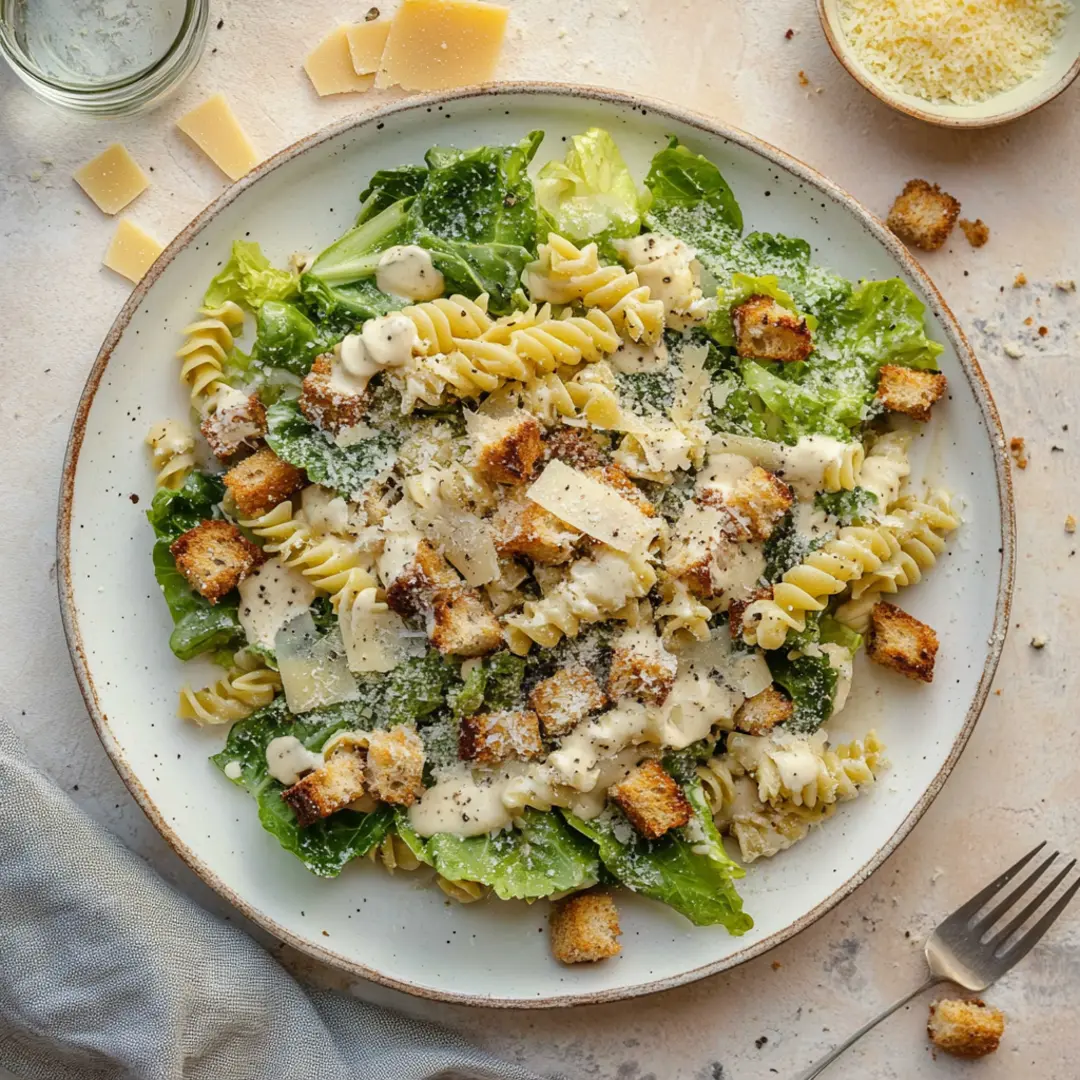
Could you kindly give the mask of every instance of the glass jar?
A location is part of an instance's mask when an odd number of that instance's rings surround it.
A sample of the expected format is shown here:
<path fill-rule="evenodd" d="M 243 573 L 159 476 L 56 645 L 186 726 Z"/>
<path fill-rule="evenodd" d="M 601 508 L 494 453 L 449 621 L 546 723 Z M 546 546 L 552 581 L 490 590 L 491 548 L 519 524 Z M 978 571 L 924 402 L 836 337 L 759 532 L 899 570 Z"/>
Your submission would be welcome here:
<path fill-rule="evenodd" d="M 209 0 L 0 0 L 0 50 L 20 78 L 44 100 L 87 114 L 109 116 L 134 113 L 150 107 L 178 86 L 196 65 L 205 43 L 209 14 Z"/>

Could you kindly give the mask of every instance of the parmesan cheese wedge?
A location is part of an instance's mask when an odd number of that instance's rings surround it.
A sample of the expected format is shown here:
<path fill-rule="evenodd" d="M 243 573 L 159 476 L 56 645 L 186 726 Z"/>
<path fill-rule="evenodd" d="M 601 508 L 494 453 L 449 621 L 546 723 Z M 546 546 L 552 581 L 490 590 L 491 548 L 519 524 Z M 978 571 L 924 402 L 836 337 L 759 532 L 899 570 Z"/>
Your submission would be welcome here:
<path fill-rule="evenodd" d="M 103 265 L 136 283 L 142 279 L 146 272 L 163 250 L 162 246 L 151 236 L 124 217 L 119 222 L 103 261 Z"/>
<path fill-rule="evenodd" d="M 333 31 L 305 58 L 303 66 L 318 95 L 322 96 L 365 91 L 372 86 L 374 79 L 371 74 L 359 74 L 354 66 L 350 46 L 350 31 L 357 28 L 342 24 Z"/>
<path fill-rule="evenodd" d="M 378 70 L 391 24 L 389 19 L 355 24 L 347 27 L 347 38 L 352 66 L 358 76 L 373 76 Z"/>
<path fill-rule="evenodd" d="M 349 608 L 342 607 L 339 619 L 349 670 L 355 672 L 389 672 L 409 657 L 422 655 L 426 650 L 426 639 L 422 636 L 411 638 L 406 636 L 407 630 L 401 618 L 389 609 L 386 604 L 377 600 L 376 590 L 372 588 L 362 591 Z"/>
<path fill-rule="evenodd" d="M 115 215 L 149 187 L 149 179 L 122 144 L 116 143 L 75 171 L 73 177 L 84 191 L 105 214 Z"/>
<path fill-rule="evenodd" d="M 176 124 L 230 179 L 237 180 L 253 168 L 260 160 L 258 155 L 223 95 L 219 93 L 214 95 L 179 119 Z"/>
<path fill-rule="evenodd" d="M 610 487 L 579 472 L 561 461 L 556 460 L 549 463 L 541 475 L 525 493 L 528 498 L 563 521 L 618 551 L 627 552 L 646 546 L 656 534 L 659 522 L 644 515 L 640 510 Z"/>
<path fill-rule="evenodd" d="M 359 697 L 359 690 L 355 679 L 349 670 L 343 642 L 336 632 L 320 638 L 311 615 L 306 613 L 284 627 L 276 637 L 275 652 L 288 708 L 292 713 L 302 713 L 318 707 L 354 700 Z"/>

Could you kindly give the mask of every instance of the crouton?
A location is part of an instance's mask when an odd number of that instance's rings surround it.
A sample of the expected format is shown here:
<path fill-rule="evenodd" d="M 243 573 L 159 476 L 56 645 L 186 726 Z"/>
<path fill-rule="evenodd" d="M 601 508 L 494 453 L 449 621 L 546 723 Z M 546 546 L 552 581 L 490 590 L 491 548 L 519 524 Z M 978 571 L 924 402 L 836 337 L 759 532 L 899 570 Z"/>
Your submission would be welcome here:
<path fill-rule="evenodd" d="M 551 943 L 554 956 L 564 964 L 595 962 L 618 955 L 621 949 L 618 939 L 621 933 L 616 906 L 610 895 L 602 893 L 586 893 L 572 896 L 557 906 L 551 916 Z"/>
<path fill-rule="evenodd" d="M 229 459 L 244 448 L 254 448 L 258 441 L 267 431 L 265 408 L 257 396 L 253 394 L 243 400 L 220 408 L 202 422 L 200 429 L 215 456 L 221 460 Z"/>
<path fill-rule="evenodd" d="M 205 520 L 180 536 L 169 546 L 177 568 L 194 589 L 213 604 L 237 587 L 242 580 L 266 559 L 264 552 L 245 537 L 236 526 L 223 520 Z"/>
<path fill-rule="evenodd" d="M 559 737 L 568 733 L 590 714 L 604 707 L 607 703 L 607 697 L 593 675 L 583 667 L 564 668 L 537 684 L 530 693 L 529 702 L 539 719 L 545 736 L 549 738 Z"/>
<path fill-rule="evenodd" d="M 961 218 L 958 223 L 971 247 L 980 248 L 988 242 L 990 235 L 990 231 L 987 225 L 980 219 L 973 221 Z"/>
<path fill-rule="evenodd" d="M 509 484 L 518 484 L 531 480 L 542 451 L 541 429 L 539 421 L 530 414 L 519 409 L 509 416 L 498 420 L 488 419 L 477 442 L 476 468 L 488 480 Z"/>
<path fill-rule="evenodd" d="M 423 791 L 424 746 L 415 729 L 402 723 L 388 730 L 374 730 L 368 736 L 365 776 L 367 792 L 378 801 L 406 807 L 411 806 Z"/>
<path fill-rule="evenodd" d="M 541 755 L 543 750 L 537 714 L 530 710 L 512 711 L 508 710 L 474 714 L 461 718 L 459 730 L 459 757 L 463 760 L 489 764 L 495 764 L 510 760 L 531 760 Z"/>
<path fill-rule="evenodd" d="M 734 725 L 737 730 L 754 736 L 762 736 L 768 734 L 775 726 L 787 722 L 793 714 L 794 709 L 792 701 L 774 685 L 745 700 L 735 714 Z"/>
<path fill-rule="evenodd" d="M 929 1007 L 928 1034 L 935 1046 L 953 1055 L 970 1058 L 981 1057 L 997 1051 L 1005 1026 L 1005 1016 L 999 1009 L 986 1005 L 983 1000 L 977 998 L 968 1000 L 944 999 L 931 1003 Z"/>
<path fill-rule="evenodd" d="M 363 754 L 355 751 L 340 751 L 331 755 L 324 765 L 305 776 L 292 786 L 282 792 L 282 798 L 295 812 L 299 826 L 303 828 L 340 810 L 364 794 L 365 759 Z"/>
<path fill-rule="evenodd" d="M 746 596 L 731 600 L 729 608 L 729 626 L 731 637 L 736 640 L 740 640 L 743 634 L 744 626 L 744 620 L 747 608 L 752 604 L 759 600 L 771 599 L 773 594 L 772 586 L 755 589 Z"/>
<path fill-rule="evenodd" d="M 793 362 L 805 361 L 813 351 L 812 334 L 805 320 L 767 295 L 754 295 L 731 310 L 738 356 L 768 361 Z"/>
<path fill-rule="evenodd" d="M 928 251 L 936 250 L 942 246 L 952 230 L 960 212 L 960 203 L 950 195 L 942 191 L 937 184 L 932 185 L 921 179 L 912 179 L 906 183 L 900 196 L 896 197 L 885 224 L 906 244 Z"/>
<path fill-rule="evenodd" d="M 494 651 L 502 645 L 502 630 L 499 622 L 476 590 L 463 588 L 436 593 L 428 637 L 432 644 L 444 654 L 466 657 L 481 656 Z"/>
<path fill-rule="evenodd" d="M 347 385 L 334 379 L 334 367 L 335 359 L 332 354 L 324 354 L 315 358 L 309 373 L 303 380 L 302 391 L 298 404 L 301 412 L 306 418 L 322 430 L 335 434 L 360 423 L 367 414 L 372 396 L 366 389 L 361 392 L 350 392 Z"/>
<path fill-rule="evenodd" d="M 608 683 L 608 693 L 613 700 L 628 696 L 650 705 L 661 705 L 666 699 L 674 683 L 678 662 L 676 657 L 667 651 L 650 625 L 624 631 L 614 645 Z"/>
<path fill-rule="evenodd" d="M 656 517 L 657 510 L 641 490 L 623 470 L 614 464 L 589 468 L 584 471 L 585 475 L 613 489 L 620 495 L 635 506 L 645 517 Z"/>
<path fill-rule="evenodd" d="M 246 517 L 254 517 L 277 505 L 302 487 L 306 481 L 302 470 L 282 460 L 268 447 L 264 446 L 225 473 L 223 480 L 240 514 Z"/>
<path fill-rule="evenodd" d="M 744 525 L 752 539 L 760 541 L 767 540 L 779 522 L 793 505 L 794 497 L 791 487 L 774 474 L 759 466 L 755 467 L 738 479 L 729 493 L 726 500 L 738 523 Z"/>
<path fill-rule="evenodd" d="M 1029 460 L 1026 454 L 1026 440 L 1022 437 L 1011 437 L 1009 445 L 1009 451 L 1018 468 L 1022 470 L 1026 469 L 1029 463 Z"/>
<path fill-rule="evenodd" d="M 929 421 L 932 406 L 943 396 L 947 388 L 947 378 L 942 374 L 916 370 L 901 366 L 885 365 L 880 369 L 876 397 L 887 410 L 905 414 L 921 422 Z"/>
<path fill-rule="evenodd" d="M 686 504 L 673 530 L 671 541 L 664 557 L 665 568 L 672 577 L 681 579 L 695 596 L 712 599 L 732 586 L 730 576 L 724 572 L 740 554 L 739 544 L 750 539 L 750 532 L 726 501 L 726 494 L 716 489 L 707 489 L 694 501 Z"/>
<path fill-rule="evenodd" d="M 573 467 L 580 469 L 592 468 L 604 463 L 606 456 L 602 438 L 599 434 L 583 429 L 561 425 L 544 435 L 541 460 L 545 464 L 552 460 L 560 460 Z"/>
<path fill-rule="evenodd" d="M 402 616 L 415 616 L 432 609 L 436 596 L 443 591 L 461 587 L 461 579 L 438 549 L 429 540 L 421 540 L 417 545 L 415 553 L 400 573 L 391 580 L 386 590 L 386 602 L 391 609 Z"/>
<path fill-rule="evenodd" d="M 894 605 L 881 601 L 872 608 L 866 642 L 867 655 L 875 662 L 891 668 L 907 677 L 928 683 L 932 682 L 939 639 L 933 629 Z"/>
<path fill-rule="evenodd" d="M 608 789 L 608 794 L 620 807 L 636 830 L 646 839 L 657 839 L 673 828 L 687 824 L 691 816 L 691 807 L 678 784 L 657 761 L 650 759 L 637 766 L 624 780 Z"/>
<path fill-rule="evenodd" d="M 572 555 L 582 533 L 536 503 L 526 498 L 506 500 L 498 507 L 492 521 L 496 551 L 502 556 L 524 556 L 541 565 L 556 565 L 566 562 Z"/>

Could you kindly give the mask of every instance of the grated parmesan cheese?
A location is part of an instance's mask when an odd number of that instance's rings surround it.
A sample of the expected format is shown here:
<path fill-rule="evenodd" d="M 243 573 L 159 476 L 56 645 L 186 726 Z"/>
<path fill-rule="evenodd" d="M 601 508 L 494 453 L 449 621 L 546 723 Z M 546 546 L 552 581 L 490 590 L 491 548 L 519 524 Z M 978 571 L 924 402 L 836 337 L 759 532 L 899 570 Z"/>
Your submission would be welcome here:
<path fill-rule="evenodd" d="M 869 71 L 902 92 L 931 101 L 948 101 L 962 105 L 973 104 L 1010 89 L 1039 73 L 1072 6 L 1064 0 L 841 0 L 839 8 L 843 30 L 852 48 Z"/>

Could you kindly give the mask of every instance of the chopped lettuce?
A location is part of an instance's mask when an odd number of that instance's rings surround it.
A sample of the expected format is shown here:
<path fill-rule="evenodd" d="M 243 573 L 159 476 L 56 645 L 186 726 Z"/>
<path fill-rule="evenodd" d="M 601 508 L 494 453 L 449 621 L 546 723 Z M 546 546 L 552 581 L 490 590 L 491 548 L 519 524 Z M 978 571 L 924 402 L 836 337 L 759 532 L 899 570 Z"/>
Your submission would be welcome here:
<path fill-rule="evenodd" d="M 261 826 L 278 839 L 282 847 L 296 855 L 310 871 L 322 877 L 335 877 L 349 861 L 366 854 L 387 835 L 393 824 L 393 811 L 386 805 L 370 813 L 342 810 L 305 828 L 299 828 L 293 811 L 281 797 L 283 786 L 268 774 L 265 749 L 273 738 L 293 735 L 310 750 L 317 751 L 339 730 L 359 726 L 356 708 L 333 707 L 309 712 L 300 720 L 288 711 L 283 697 L 279 696 L 271 704 L 232 726 L 224 748 L 210 759 L 223 771 L 234 761 L 240 766 L 240 775 L 232 781 L 256 798 Z"/>
<path fill-rule="evenodd" d="M 645 182 L 651 196 L 651 214 L 664 229 L 692 243 L 694 238 L 684 237 L 665 223 L 681 218 L 677 211 L 691 211 L 735 233 L 741 232 L 743 225 L 742 213 L 733 193 L 716 166 L 702 155 L 694 153 L 672 136 L 668 146 L 653 157 Z"/>
<path fill-rule="evenodd" d="M 378 677 L 379 692 L 377 714 L 380 719 L 380 726 L 394 726 L 400 723 L 418 724 L 420 720 L 430 716 L 445 705 L 449 690 L 456 680 L 455 666 L 435 649 L 430 649 L 423 657 L 409 657 L 386 675 Z"/>
<path fill-rule="evenodd" d="M 842 526 L 859 524 L 871 518 L 878 507 L 878 498 L 876 494 L 857 486 L 850 490 L 844 490 L 828 493 L 820 493 L 815 496 L 815 506 L 837 521 Z"/>
<path fill-rule="evenodd" d="M 340 335 L 330 334 L 316 325 L 296 304 L 270 301 L 261 306 L 256 319 L 256 335 L 252 359 L 258 367 L 282 369 L 300 378 L 307 374 L 316 356 L 328 349 Z"/>
<path fill-rule="evenodd" d="M 212 308 L 219 307 L 229 300 L 249 310 L 255 311 L 268 301 L 285 300 L 295 295 L 298 287 L 297 275 L 290 271 L 274 269 L 263 254 L 258 243 L 236 240 L 232 246 L 231 257 L 219 273 L 214 277 L 203 298 L 203 305 Z"/>
<path fill-rule="evenodd" d="M 389 431 L 380 431 L 358 443 L 342 448 L 303 416 L 295 400 L 282 399 L 267 409 L 267 443 L 279 457 L 293 465 L 304 469 L 310 481 L 338 491 L 349 499 L 358 499 L 372 478 L 392 464 L 396 454 L 397 437 Z"/>
<path fill-rule="evenodd" d="M 146 514 L 157 538 L 171 542 L 203 521 L 217 516 L 216 507 L 224 496 L 225 489 L 221 478 L 195 470 L 189 474 L 179 489 L 158 489 Z"/>
<path fill-rule="evenodd" d="M 640 192 L 611 135 L 602 129 L 594 127 L 571 139 L 571 145 L 564 160 L 552 160 L 541 169 L 536 180 L 536 200 L 544 230 L 556 232 L 576 242 L 602 241 L 635 236 L 640 232 L 642 218 L 650 200 L 648 191 Z"/>
<path fill-rule="evenodd" d="M 432 866 L 447 880 L 457 882 L 475 882 L 492 887 L 500 899 L 535 899 L 588 887 L 598 880 L 599 864 L 594 846 L 576 832 L 556 813 L 526 809 L 516 822 L 516 828 L 474 837 L 439 834 L 421 840 L 409 826 L 407 814 L 399 813 L 396 825 L 397 832 L 418 858 Z"/>
<path fill-rule="evenodd" d="M 459 687 L 453 692 L 448 703 L 455 720 L 474 714 L 485 706 L 491 710 L 501 710 L 513 708 L 519 703 L 522 683 L 526 667 L 526 660 L 505 650 L 494 654 L 475 664 Z"/>

